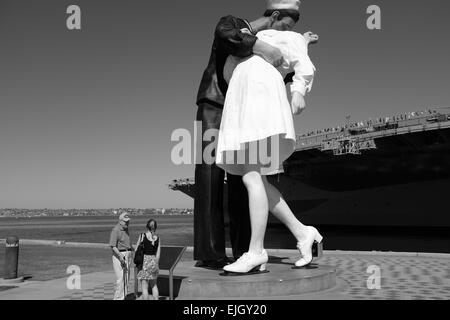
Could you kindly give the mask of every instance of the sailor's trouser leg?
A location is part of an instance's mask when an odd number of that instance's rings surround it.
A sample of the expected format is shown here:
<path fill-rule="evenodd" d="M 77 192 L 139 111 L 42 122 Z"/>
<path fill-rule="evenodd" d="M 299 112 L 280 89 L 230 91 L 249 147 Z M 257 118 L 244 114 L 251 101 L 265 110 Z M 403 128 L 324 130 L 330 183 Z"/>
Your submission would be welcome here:
<path fill-rule="evenodd" d="M 194 260 L 217 260 L 225 257 L 225 231 L 223 209 L 223 193 L 224 171 L 215 165 L 215 163 L 209 164 L 205 163 L 203 157 L 203 151 L 208 145 L 215 141 L 202 141 L 202 154 L 196 156 L 202 159 L 202 164 L 196 164 L 195 173 L 196 195 L 194 201 Z M 202 136 L 205 131 L 209 129 L 216 129 L 218 134 L 222 113 L 222 109 L 206 103 L 199 104 L 196 121 L 201 121 L 202 127 Z"/>
<path fill-rule="evenodd" d="M 227 174 L 228 198 L 228 208 L 230 223 L 230 237 L 233 253 L 233 255 L 236 259 L 244 253 L 248 251 L 251 237 L 251 230 L 247 190 L 244 185 L 242 180 L 242 176 Z"/>

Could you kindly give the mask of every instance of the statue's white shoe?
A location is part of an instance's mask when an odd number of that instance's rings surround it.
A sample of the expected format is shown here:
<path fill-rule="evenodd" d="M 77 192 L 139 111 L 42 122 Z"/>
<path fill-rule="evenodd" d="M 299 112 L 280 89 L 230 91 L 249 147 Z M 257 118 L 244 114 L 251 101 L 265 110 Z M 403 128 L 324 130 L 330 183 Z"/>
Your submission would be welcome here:
<path fill-rule="evenodd" d="M 223 269 L 224 271 L 238 273 L 247 273 L 254 269 L 258 267 L 258 271 L 266 271 L 266 264 L 268 261 L 268 256 L 266 250 L 262 250 L 261 254 L 256 254 L 248 252 L 244 253 L 237 261 L 231 264 L 224 266 Z"/>
<path fill-rule="evenodd" d="M 314 242 L 321 243 L 323 240 L 323 238 L 317 230 L 317 229 L 311 226 L 307 226 L 308 233 L 304 240 L 297 243 L 297 247 L 300 251 L 302 255 L 302 258 L 295 262 L 295 266 L 298 267 L 302 267 L 307 265 L 311 263 L 313 259 L 312 251 L 312 247 L 314 243 Z"/>

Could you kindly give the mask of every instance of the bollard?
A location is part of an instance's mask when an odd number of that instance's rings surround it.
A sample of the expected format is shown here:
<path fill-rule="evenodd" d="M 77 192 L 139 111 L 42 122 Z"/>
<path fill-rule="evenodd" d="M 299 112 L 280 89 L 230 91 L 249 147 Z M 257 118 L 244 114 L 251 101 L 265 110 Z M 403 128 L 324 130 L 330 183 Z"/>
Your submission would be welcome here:
<path fill-rule="evenodd" d="M 4 277 L 5 280 L 12 279 L 18 279 L 18 268 L 19 246 L 19 238 L 15 236 L 6 238 L 6 243 L 5 254 Z"/>

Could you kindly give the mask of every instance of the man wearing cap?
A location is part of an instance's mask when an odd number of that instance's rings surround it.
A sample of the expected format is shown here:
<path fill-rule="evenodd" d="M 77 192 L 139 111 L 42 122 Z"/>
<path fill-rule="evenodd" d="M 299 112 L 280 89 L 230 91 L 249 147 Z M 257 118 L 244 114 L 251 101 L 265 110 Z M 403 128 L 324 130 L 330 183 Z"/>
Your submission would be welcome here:
<path fill-rule="evenodd" d="M 256 33 L 269 28 L 274 21 L 291 26 L 297 21 L 291 18 L 290 14 L 298 16 L 300 1 L 296 0 L 268 0 L 264 16 L 252 22 L 229 15 L 220 19 L 215 30 L 215 35 L 209 62 L 201 81 L 197 97 L 198 110 L 196 120 L 202 122 L 202 138 L 205 131 L 209 129 L 219 129 L 227 87 L 224 77 L 224 65 L 229 55 L 244 57 L 257 54 L 276 67 L 280 66 L 284 61 L 280 50 L 257 39 Z M 198 261 L 196 266 L 212 269 L 221 269 L 229 263 L 225 251 L 225 232 L 223 210 L 223 199 L 224 171 L 214 164 L 203 163 L 203 152 L 211 141 L 202 141 L 202 154 L 196 157 L 202 159 L 202 164 L 197 164 L 195 170 L 196 195 L 194 203 L 194 259 Z M 230 218 L 230 238 L 235 260 L 248 250 L 251 235 L 247 193 L 240 176 L 229 175 L 227 177 L 228 199 L 228 210 Z M 217 135 L 213 142 L 217 143 Z"/>
<path fill-rule="evenodd" d="M 128 228 L 130 219 L 128 212 L 122 212 L 119 217 L 119 221 L 116 226 L 112 229 L 109 243 L 112 250 L 113 269 L 116 275 L 116 286 L 114 296 L 114 300 L 124 300 L 127 293 L 127 288 L 130 271 L 130 262 L 133 249 L 131 245 Z"/>

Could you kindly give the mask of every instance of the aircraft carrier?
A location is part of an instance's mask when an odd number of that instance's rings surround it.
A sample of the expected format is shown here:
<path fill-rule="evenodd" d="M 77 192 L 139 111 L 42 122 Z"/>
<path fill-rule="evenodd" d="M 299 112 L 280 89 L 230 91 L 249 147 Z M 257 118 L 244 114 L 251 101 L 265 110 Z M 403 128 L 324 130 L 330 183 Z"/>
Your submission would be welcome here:
<path fill-rule="evenodd" d="M 344 226 L 450 228 L 450 215 L 448 211 L 450 183 L 450 106 L 380 118 L 356 123 L 347 123 L 339 126 L 298 135 L 296 150 L 292 156 L 284 162 L 284 173 L 270 178 L 272 183 L 278 187 L 294 213 L 306 224 L 326 226 Z M 169 184 L 169 188 L 181 191 L 192 197 L 196 196 L 194 179 L 178 179 Z M 269 223 L 274 224 L 279 223 L 272 217 Z"/>

